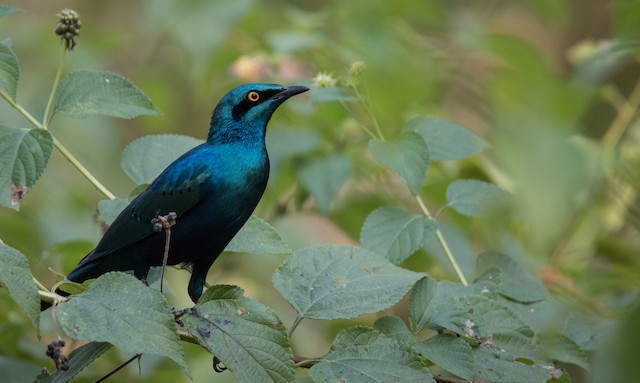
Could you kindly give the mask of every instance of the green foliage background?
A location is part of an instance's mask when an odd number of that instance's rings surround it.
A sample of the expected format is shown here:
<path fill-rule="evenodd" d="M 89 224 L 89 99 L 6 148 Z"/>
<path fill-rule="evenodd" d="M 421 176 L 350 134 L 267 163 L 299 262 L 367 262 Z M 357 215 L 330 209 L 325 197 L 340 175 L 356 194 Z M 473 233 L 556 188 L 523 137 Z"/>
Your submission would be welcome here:
<path fill-rule="evenodd" d="M 124 198 L 135 186 L 119 168 L 121 152 L 130 141 L 147 134 L 175 133 L 204 138 L 213 106 L 228 89 L 242 82 L 310 83 L 319 71 L 347 80 L 347 68 L 357 60 L 366 64 L 361 83 L 384 137 L 397 138 L 406 122 L 419 115 L 437 115 L 457 122 L 484 138 L 492 147 L 463 161 L 432 163 L 423 194 L 432 213 L 447 205 L 447 187 L 452 181 L 471 178 L 491 182 L 515 194 L 514 205 L 487 218 L 469 218 L 445 208 L 437 219 L 466 277 L 471 277 L 476 254 L 493 249 L 508 252 L 572 310 L 610 319 L 638 320 L 637 292 L 640 281 L 640 211 L 637 200 L 640 163 L 639 88 L 640 4 L 637 0 L 461 1 L 231 1 L 125 1 L 93 2 L 31 1 L 8 2 L 27 11 L 0 19 L 0 39 L 11 36 L 22 69 L 18 100 L 39 118 L 44 110 L 61 50 L 53 31 L 56 13 L 67 6 L 81 13 L 83 26 L 76 50 L 67 55 L 65 71 L 85 68 L 117 72 L 141 87 L 163 113 L 160 117 L 145 116 L 130 120 L 96 117 L 78 120 L 57 116 L 53 132 L 110 190 Z M 358 244 L 360 230 L 370 212 L 384 204 L 420 211 L 401 179 L 374 163 L 367 146 L 369 138 L 359 124 L 374 124 L 365 106 L 308 100 L 292 100 L 273 118 L 268 135 L 273 168 L 270 183 L 256 214 L 274 225 L 287 243 L 296 249 L 311 244 Z M 56 279 L 48 268 L 68 272 L 102 235 L 96 217 L 98 201 L 105 198 L 55 151 L 46 171 L 18 210 L 0 209 L 0 239 L 28 256 L 33 273 L 48 286 Z M 0 370 L 5 376 L 19 364 L 27 376 L 47 364 L 42 347 L 53 333 L 49 315 L 42 316 L 44 340 L 38 341 L 29 321 L 4 289 L 0 289 Z M 209 282 L 240 285 L 246 294 L 276 310 L 288 327 L 296 315 L 271 284 L 271 275 L 285 256 L 246 255 L 225 256 L 211 270 Z M 297 355 L 321 355 L 327 352 L 336 333 L 351 323 L 369 324 L 385 315 L 407 316 L 406 301 L 388 312 L 329 322 L 303 321 L 292 340 Z M 135 364 L 114 376 L 111 381 L 189 381 L 178 365 L 159 357 L 143 355 L 140 376 Z M 593 356 L 592 375 L 571 366 L 573 381 L 624 381 L 625 368 L 639 368 L 612 351 Z M 411 270 L 426 271 L 435 279 L 456 280 L 434 240 L 401 264 Z M 186 359 L 195 382 L 211 379 L 211 356 L 195 346 L 185 345 Z M 344 175 L 345 185 L 320 185 L 340 193 L 316 193 L 314 165 L 328 158 L 337 178 Z M 188 273 L 171 270 L 169 299 L 177 308 L 190 305 L 185 289 Z M 129 357 L 112 348 L 81 381 L 93 381 Z M 629 325 L 611 339 L 610 348 L 624 355 L 639 333 Z M 0 124 L 27 127 L 26 122 L 6 103 L 0 102 Z M 220 374 L 215 381 L 234 381 L 230 374 Z"/>

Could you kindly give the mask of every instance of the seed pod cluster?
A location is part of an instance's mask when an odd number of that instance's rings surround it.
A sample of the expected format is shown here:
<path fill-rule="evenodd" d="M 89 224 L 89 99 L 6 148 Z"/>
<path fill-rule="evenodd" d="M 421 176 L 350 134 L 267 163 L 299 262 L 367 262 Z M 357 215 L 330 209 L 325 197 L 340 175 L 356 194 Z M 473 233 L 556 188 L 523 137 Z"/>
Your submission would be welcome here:
<path fill-rule="evenodd" d="M 76 44 L 75 38 L 79 36 L 79 32 L 81 27 L 81 23 L 79 14 L 73 10 L 65 8 L 57 15 L 59 19 L 55 29 L 56 35 L 60 36 L 62 44 L 63 42 L 67 50 L 72 50 L 75 48 Z"/>

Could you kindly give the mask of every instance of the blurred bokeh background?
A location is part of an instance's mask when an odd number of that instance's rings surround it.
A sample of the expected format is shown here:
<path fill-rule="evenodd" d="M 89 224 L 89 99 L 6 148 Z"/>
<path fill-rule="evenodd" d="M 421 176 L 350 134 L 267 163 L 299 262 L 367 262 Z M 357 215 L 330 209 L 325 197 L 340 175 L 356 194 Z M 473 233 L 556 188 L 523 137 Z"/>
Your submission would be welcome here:
<path fill-rule="evenodd" d="M 42 116 L 62 49 L 53 31 L 59 11 L 67 6 L 81 14 L 82 26 L 77 48 L 66 57 L 65 71 L 83 68 L 114 71 L 130 79 L 151 98 L 164 115 L 124 120 L 109 118 L 68 119 L 57 115 L 50 130 L 116 195 L 126 198 L 134 186 L 119 167 L 119 155 L 129 141 L 147 134 L 175 133 L 205 138 L 212 109 L 225 91 L 241 83 L 255 81 L 311 85 L 318 72 L 330 75 L 340 87 L 352 62 L 365 63 L 361 86 L 386 137 L 395 137 L 408 119 L 420 115 L 437 115 L 457 122 L 483 137 L 493 147 L 466 160 L 433 164 L 423 194 L 434 213 L 444 206 L 446 185 L 459 178 L 475 178 L 493 182 L 517 195 L 514 215 L 472 220 L 445 209 L 437 219 L 466 273 L 471 275 L 474 255 L 495 248 L 515 257 L 573 310 L 608 319 L 626 318 L 640 287 L 640 210 L 637 192 L 640 181 L 640 127 L 637 112 L 640 101 L 640 0 L 456 0 L 256 1 L 83 1 L 2 1 L 25 11 L 0 18 L 0 40 L 9 37 L 22 66 L 17 100 L 38 118 Z M 274 115 L 268 134 L 273 168 L 269 187 L 255 214 L 272 223 L 293 248 L 316 243 L 357 243 L 365 217 L 382 203 L 416 209 L 403 183 L 375 163 L 367 152 L 368 137 L 358 124 L 371 122 L 360 104 L 347 109 L 338 102 L 323 102 L 312 97 L 293 99 Z M 67 272 L 101 237 L 95 206 L 104 197 L 55 151 L 44 175 L 18 211 L 0 209 L 0 239 L 28 256 L 35 275 L 49 286 L 56 278 L 47 268 Z M 271 285 L 271 275 L 284 256 L 226 255 L 209 273 L 210 283 L 233 283 L 276 310 L 288 326 L 294 313 Z M 44 360 L 44 341 L 38 341 L 24 316 L 4 291 L 0 291 L 0 372 L 14 369 L 19 360 L 24 371 L 34 372 L 51 363 Z M 299 179 L 298 173 L 313 161 L 331 156 L 345 158 L 349 176 L 337 195 L 329 195 L 330 206 L 320 206 Z M 188 382 L 177 365 L 145 354 L 140 367 L 133 365 L 109 379 L 114 382 Z M 345 321 L 320 322 L 304 321 L 293 338 L 296 355 L 322 355 Z M 428 246 L 404 262 L 405 267 L 426 272 L 439 279 L 456 279 L 433 246 Z M 187 344 L 187 358 L 195 381 L 234 381 L 230 374 L 212 375 L 210 354 Z M 128 357 L 112 350 L 78 381 L 93 381 Z M 178 307 L 190 304 L 184 288 L 189 274 L 172 269 L 170 300 Z M 577 370 L 573 381 L 587 382 L 613 376 L 618 365 L 594 360 L 594 377 Z M 28 123 L 4 102 L 0 102 L 0 124 L 28 127 Z M 43 317 L 46 336 L 52 336 L 50 318 Z M 370 324 L 374 315 L 355 320 Z"/>

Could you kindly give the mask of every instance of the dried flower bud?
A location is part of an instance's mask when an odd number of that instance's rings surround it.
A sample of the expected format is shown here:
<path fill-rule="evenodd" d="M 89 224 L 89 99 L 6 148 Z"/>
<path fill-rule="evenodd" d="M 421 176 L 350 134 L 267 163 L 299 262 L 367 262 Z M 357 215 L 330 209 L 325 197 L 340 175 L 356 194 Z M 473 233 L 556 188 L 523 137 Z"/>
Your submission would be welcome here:
<path fill-rule="evenodd" d="M 67 50 L 72 50 L 75 48 L 76 44 L 75 38 L 79 36 L 81 25 L 80 17 L 78 13 L 70 9 L 65 8 L 57 15 L 59 19 L 55 29 L 55 34 L 61 37 L 61 42 L 64 43 Z"/>

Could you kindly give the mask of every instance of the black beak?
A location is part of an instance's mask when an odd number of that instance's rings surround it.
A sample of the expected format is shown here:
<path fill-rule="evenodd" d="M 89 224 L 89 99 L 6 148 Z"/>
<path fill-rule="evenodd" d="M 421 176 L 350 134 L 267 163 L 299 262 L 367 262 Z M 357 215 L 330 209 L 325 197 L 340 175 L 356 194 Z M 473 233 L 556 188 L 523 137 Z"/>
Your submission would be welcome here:
<path fill-rule="evenodd" d="M 295 95 L 305 92 L 309 90 L 309 88 L 305 86 L 289 86 L 282 88 L 284 89 L 273 96 L 273 99 L 279 100 L 283 100 L 283 101 Z"/>

